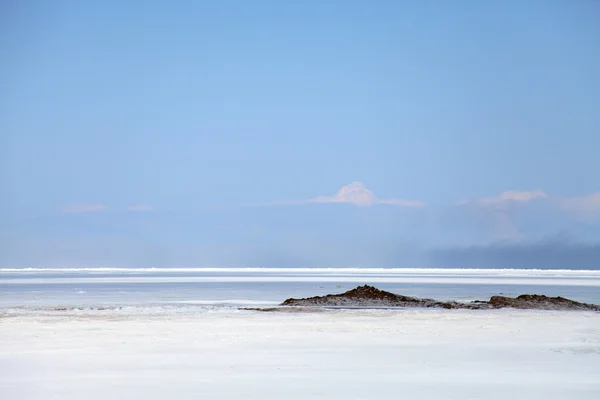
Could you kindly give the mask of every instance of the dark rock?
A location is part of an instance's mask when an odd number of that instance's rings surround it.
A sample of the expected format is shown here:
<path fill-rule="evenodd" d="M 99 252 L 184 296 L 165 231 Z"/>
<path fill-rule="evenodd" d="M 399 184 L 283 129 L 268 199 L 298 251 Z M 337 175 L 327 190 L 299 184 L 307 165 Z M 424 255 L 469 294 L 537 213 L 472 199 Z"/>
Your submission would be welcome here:
<path fill-rule="evenodd" d="M 488 301 L 475 301 L 468 303 L 462 303 L 453 301 L 443 302 L 427 298 L 423 299 L 394 294 L 371 286 L 364 285 L 340 294 L 333 294 L 300 299 L 288 298 L 280 306 L 309 307 L 405 307 L 459 309 L 488 309 L 507 308 L 553 310 L 577 310 L 600 311 L 600 306 L 589 304 L 581 303 L 560 297 L 549 297 L 541 295 L 522 295 L 515 298 L 500 296 L 494 296 Z"/>
<path fill-rule="evenodd" d="M 285 306 L 312 306 L 351 307 L 408 307 L 429 307 L 434 306 L 437 302 L 431 299 L 421 299 L 398 295 L 375 288 L 371 286 L 365 285 L 353 289 L 341 294 L 320 296 L 302 299 L 287 299 L 280 305 Z"/>
<path fill-rule="evenodd" d="M 507 307 L 521 309 L 533 309 L 556 310 L 579 310 L 600 311 L 600 306 L 582 303 L 561 297 L 550 297 L 543 295 L 529 294 L 525 294 L 514 298 L 499 296 L 492 296 L 489 303 L 493 308 L 503 308 Z"/>

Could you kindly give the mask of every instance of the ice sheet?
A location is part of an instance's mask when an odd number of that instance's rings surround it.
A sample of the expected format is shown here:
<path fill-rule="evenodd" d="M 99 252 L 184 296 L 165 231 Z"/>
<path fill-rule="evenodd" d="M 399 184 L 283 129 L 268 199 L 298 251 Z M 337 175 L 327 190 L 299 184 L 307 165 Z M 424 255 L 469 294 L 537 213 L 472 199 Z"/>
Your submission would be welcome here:
<path fill-rule="evenodd" d="M 600 318 L 597 313 L 551 312 L 504 310 L 484 311 L 413 310 L 397 311 L 370 310 L 334 311 L 311 314 L 272 314 L 221 309 L 217 312 L 144 314 L 143 310 L 136 307 L 118 312 L 109 311 L 67 311 L 17 315 L 0 319 L 0 399 L 105 399 L 109 398 L 172 399 L 437 399 L 600 399 Z"/>
<path fill-rule="evenodd" d="M 585 302 L 600 303 L 600 271 L 343 269 L 132 269 L 0 270 L 0 399 L 104 399 L 108 398 L 179 399 L 399 399 L 507 399 L 600 399 L 600 317 L 598 313 L 549 312 L 506 310 L 480 311 L 420 310 L 338 310 L 309 314 L 264 313 L 240 311 L 235 306 L 275 305 L 288 297 L 303 297 L 343 292 L 359 284 L 374 284 L 380 288 L 405 295 L 469 301 L 497 294 L 513 296 L 524 293 L 558 295 Z"/>
<path fill-rule="evenodd" d="M 420 270 L 414 273 L 403 270 L 375 270 L 371 275 L 366 268 L 352 273 L 336 269 L 334 274 L 310 271 L 303 273 L 295 271 L 283 273 L 265 272 L 233 272 L 228 269 L 220 269 L 218 273 L 195 269 L 191 272 L 171 272 L 164 270 L 149 272 L 145 270 L 141 272 L 92 272 L 88 270 L 53 272 L 44 271 L 4 272 L 0 274 L 0 311 L 21 306 L 66 306 L 180 304 L 229 304 L 234 305 L 249 304 L 266 305 L 279 303 L 290 297 L 303 297 L 339 293 L 360 285 L 369 284 L 384 290 L 409 296 L 461 301 L 486 300 L 495 295 L 516 296 L 527 293 L 566 297 L 577 301 L 600 304 L 600 276 L 588 271 L 571 271 L 567 273 L 552 271 L 516 271 L 521 276 L 508 276 L 512 271 L 496 272 L 492 271 L 487 275 L 480 271 L 456 271 L 452 273 L 434 274 L 430 271 Z"/>

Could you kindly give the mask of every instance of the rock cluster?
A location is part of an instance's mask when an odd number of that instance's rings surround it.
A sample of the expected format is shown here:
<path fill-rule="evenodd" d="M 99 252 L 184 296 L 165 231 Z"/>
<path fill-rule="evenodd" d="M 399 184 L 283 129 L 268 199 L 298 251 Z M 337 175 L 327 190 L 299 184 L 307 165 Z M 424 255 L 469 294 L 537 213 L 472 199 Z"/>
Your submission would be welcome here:
<path fill-rule="evenodd" d="M 600 306 L 592 304 L 581 303 L 561 297 L 550 297 L 543 295 L 529 294 L 525 294 L 514 298 L 499 296 L 495 296 L 491 297 L 488 303 L 492 308 L 505 308 L 505 307 L 521 309 L 533 309 L 556 310 L 575 310 L 600 311 Z"/>
<path fill-rule="evenodd" d="M 372 286 L 364 285 L 340 294 L 333 294 L 300 299 L 291 298 L 284 301 L 280 306 L 323 307 L 405 307 L 459 309 L 491 309 L 506 308 L 552 310 L 575 310 L 600 311 L 600 306 L 582 303 L 560 297 L 550 297 L 542 295 L 522 295 L 515 298 L 500 296 L 494 296 L 488 301 L 476 301 L 465 303 L 452 301 L 444 302 L 431 299 L 423 299 L 399 295 L 378 289 Z"/>

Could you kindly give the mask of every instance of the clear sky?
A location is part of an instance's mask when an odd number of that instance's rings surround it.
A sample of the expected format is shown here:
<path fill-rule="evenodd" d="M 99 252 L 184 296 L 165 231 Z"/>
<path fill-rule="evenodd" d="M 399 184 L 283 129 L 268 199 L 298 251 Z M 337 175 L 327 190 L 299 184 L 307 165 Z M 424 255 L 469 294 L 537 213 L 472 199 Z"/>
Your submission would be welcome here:
<path fill-rule="evenodd" d="M 0 179 L 3 194 L 0 215 L 0 266 L 257 266 L 411 266 L 600 267 L 600 2 L 591 0 L 419 1 L 308 0 L 304 1 L 54 1 L 3 1 L 0 6 Z M 548 248 L 561 252 L 549 257 Z"/>

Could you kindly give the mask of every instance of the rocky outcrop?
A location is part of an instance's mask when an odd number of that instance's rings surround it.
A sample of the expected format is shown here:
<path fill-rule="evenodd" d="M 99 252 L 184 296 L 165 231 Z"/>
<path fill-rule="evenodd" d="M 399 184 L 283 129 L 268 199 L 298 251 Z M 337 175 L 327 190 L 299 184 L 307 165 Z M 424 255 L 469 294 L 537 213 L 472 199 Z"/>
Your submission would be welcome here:
<path fill-rule="evenodd" d="M 399 295 L 384 291 L 371 286 L 365 285 L 353 289 L 341 294 L 332 294 L 324 296 L 313 297 L 301 299 L 295 299 L 291 298 L 284 301 L 281 306 L 320 306 L 343 307 L 362 307 L 360 306 L 376 307 L 441 307 L 441 303 L 431 299 L 422 299 Z"/>
<path fill-rule="evenodd" d="M 555 310 L 577 310 L 600 311 L 600 306 L 591 304 L 582 303 L 561 297 L 550 297 L 543 295 L 529 294 L 525 294 L 514 298 L 499 296 L 493 296 L 487 303 L 493 308 L 503 308 L 532 309 Z"/>
<path fill-rule="evenodd" d="M 552 310 L 577 310 L 600 311 L 600 306 L 582 303 L 560 297 L 549 297 L 541 295 L 522 295 L 515 298 L 500 296 L 494 296 L 488 301 L 477 301 L 466 303 L 450 301 L 446 302 L 404 296 L 381 290 L 371 286 L 364 285 L 341 294 L 333 294 L 300 299 L 291 298 L 284 301 L 280 306 L 311 307 L 396 307 L 462 309 L 491 309 L 506 308 Z"/>

